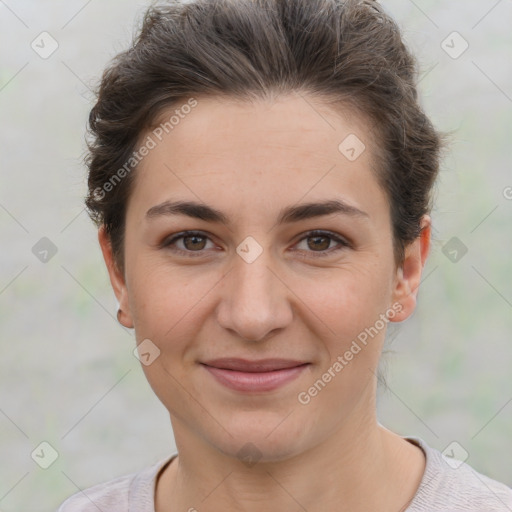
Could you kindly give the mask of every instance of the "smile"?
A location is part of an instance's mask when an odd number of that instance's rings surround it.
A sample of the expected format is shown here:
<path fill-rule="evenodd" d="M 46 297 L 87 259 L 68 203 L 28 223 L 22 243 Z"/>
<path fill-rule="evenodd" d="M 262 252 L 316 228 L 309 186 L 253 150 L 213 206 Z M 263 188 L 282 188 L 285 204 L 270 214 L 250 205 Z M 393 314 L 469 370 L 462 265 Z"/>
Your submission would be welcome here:
<path fill-rule="evenodd" d="M 311 363 L 291 362 L 280 363 L 277 361 L 257 363 L 250 363 L 239 360 L 227 360 L 223 363 L 217 361 L 215 366 L 209 364 L 201 363 L 202 367 L 206 369 L 215 379 L 219 383 L 233 390 L 244 392 L 265 392 L 274 390 L 297 378 Z M 274 368 L 280 364 L 285 367 Z M 222 367 L 223 366 L 230 366 L 230 368 Z"/>

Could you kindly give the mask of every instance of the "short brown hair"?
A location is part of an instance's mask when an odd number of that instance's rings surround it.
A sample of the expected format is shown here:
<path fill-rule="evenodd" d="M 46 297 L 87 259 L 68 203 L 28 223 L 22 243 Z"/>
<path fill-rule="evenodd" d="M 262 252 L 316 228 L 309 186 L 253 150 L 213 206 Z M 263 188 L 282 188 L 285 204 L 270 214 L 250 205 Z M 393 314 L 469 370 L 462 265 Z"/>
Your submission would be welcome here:
<path fill-rule="evenodd" d="M 104 223 L 118 267 L 124 269 L 123 246 L 126 210 L 133 182 L 133 172 L 123 172 L 123 179 L 113 183 L 114 174 L 131 158 L 141 135 L 164 110 L 194 96 L 224 96 L 247 100 L 267 97 L 272 93 L 308 92 L 327 101 L 331 105 L 350 105 L 372 122 L 377 136 L 380 158 L 376 175 L 389 200 L 396 262 L 403 260 L 405 246 L 419 236 L 421 217 L 431 209 L 431 193 L 439 168 L 439 159 L 445 134 L 436 130 L 419 104 L 417 92 L 417 62 L 404 45 L 398 25 L 375 0 L 195 0 L 186 3 L 170 0 L 150 7 L 146 12 L 140 32 L 129 49 L 115 57 L 104 72 L 99 88 L 97 102 L 89 114 L 90 135 L 87 161 L 89 172 L 86 204 L 89 215 L 98 226 Z"/>

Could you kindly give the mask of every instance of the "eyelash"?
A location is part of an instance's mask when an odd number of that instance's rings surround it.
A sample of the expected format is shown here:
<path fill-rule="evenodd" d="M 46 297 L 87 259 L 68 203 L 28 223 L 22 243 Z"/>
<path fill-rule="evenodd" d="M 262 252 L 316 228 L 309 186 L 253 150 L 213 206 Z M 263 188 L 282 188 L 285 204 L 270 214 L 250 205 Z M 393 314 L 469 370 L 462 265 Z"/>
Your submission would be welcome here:
<path fill-rule="evenodd" d="M 345 239 L 329 231 L 315 230 L 306 233 L 297 243 L 299 243 L 309 238 L 318 237 L 327 237 L 340 244 L 339 246 L 333 249 L 329 249 L 322 251 L 304 251 L 312 254 L 314 258 L 331 256 L 334 253 L 344 249 L 352 247 L 350 243 Z M 178 254 L 184 255 L 188 257 L 199 257 L 203 255 L 204 250 L 193 251 L 171 248 L 171 246 L 181 239 L 194 236 L 210 239 L 205 233 L 198 231 L 184 231 L 164 240 L 161 245 L 161 248 L 166 248 Z"/>

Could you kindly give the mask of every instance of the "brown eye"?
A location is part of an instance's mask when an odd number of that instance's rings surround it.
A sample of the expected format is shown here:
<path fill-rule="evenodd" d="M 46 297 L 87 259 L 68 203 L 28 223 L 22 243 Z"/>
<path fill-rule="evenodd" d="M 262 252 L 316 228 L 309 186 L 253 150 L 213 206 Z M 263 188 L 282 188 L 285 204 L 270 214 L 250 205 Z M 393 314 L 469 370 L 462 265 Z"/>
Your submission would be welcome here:
<path fill-rule="evenodd" d="M 299 252 L 306 253 L 307 256 L 318 257 L 327 257 L 341 250 L 346 249 L 351 247 L 351 244 L 347 240 L 331 232 L 319 231 L 308 232 L 299 242 L 298 247 Z M 305 241 L 306 248 L 300 248 L 300 245 Z M 331 247 L 333 242 L 337 244 L 337 246 Z"/>
<path fill-rule="evenodd" d="M 169 250 L 178 254 L 189 256 L 202 256 L 208 252 L 205 250 L 212 247 L 206 247 L 209 241 L 213 247 L 213 243 L 208 236 L 200 232 L 181 232 L 166 239 L 162 242 L 161 247 Z"/>
<path fill-rule="evenodd" d="M 308 237 L 308 240 L 313 242 L 308 242 L 308 247 L 313 250 L 319 250 L 323 251 L 328 249 L 331 241 L 330 237 L 324 236 L 314 236 L 312 237 Z"/>
<path fill-rule="evenodd" d="M 191 251 L 204 249 L 206 242 L 206 237 L 199 235 L 190 235 L 182 237 L 184 246 L 187 250 L 191 250 Z"/>

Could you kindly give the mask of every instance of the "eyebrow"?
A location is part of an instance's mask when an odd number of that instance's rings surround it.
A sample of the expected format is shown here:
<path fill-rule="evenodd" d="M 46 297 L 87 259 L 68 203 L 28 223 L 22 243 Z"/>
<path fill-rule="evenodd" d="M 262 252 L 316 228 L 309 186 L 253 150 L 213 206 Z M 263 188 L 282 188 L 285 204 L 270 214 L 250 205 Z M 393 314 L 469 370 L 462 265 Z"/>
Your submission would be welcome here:
<path fill-rule="evenodd" d="M 290 223 L 332 214 L 339 214 L 353 217 L 370 218 L 367 213 L 355 207 L 337 199 L 320 202 L 311 202 L 285 208 L 281 210 L 278 219 L 277 224 L 281 224 Z M 169 200 L 150 208 L 146 213 L 147 219 L 163 216 L 182 215 L 201 220 L 229 225 L 229 220 L 227 216 L 219 210 L 205 204 L 193 201 L 171 201 Z"/>

